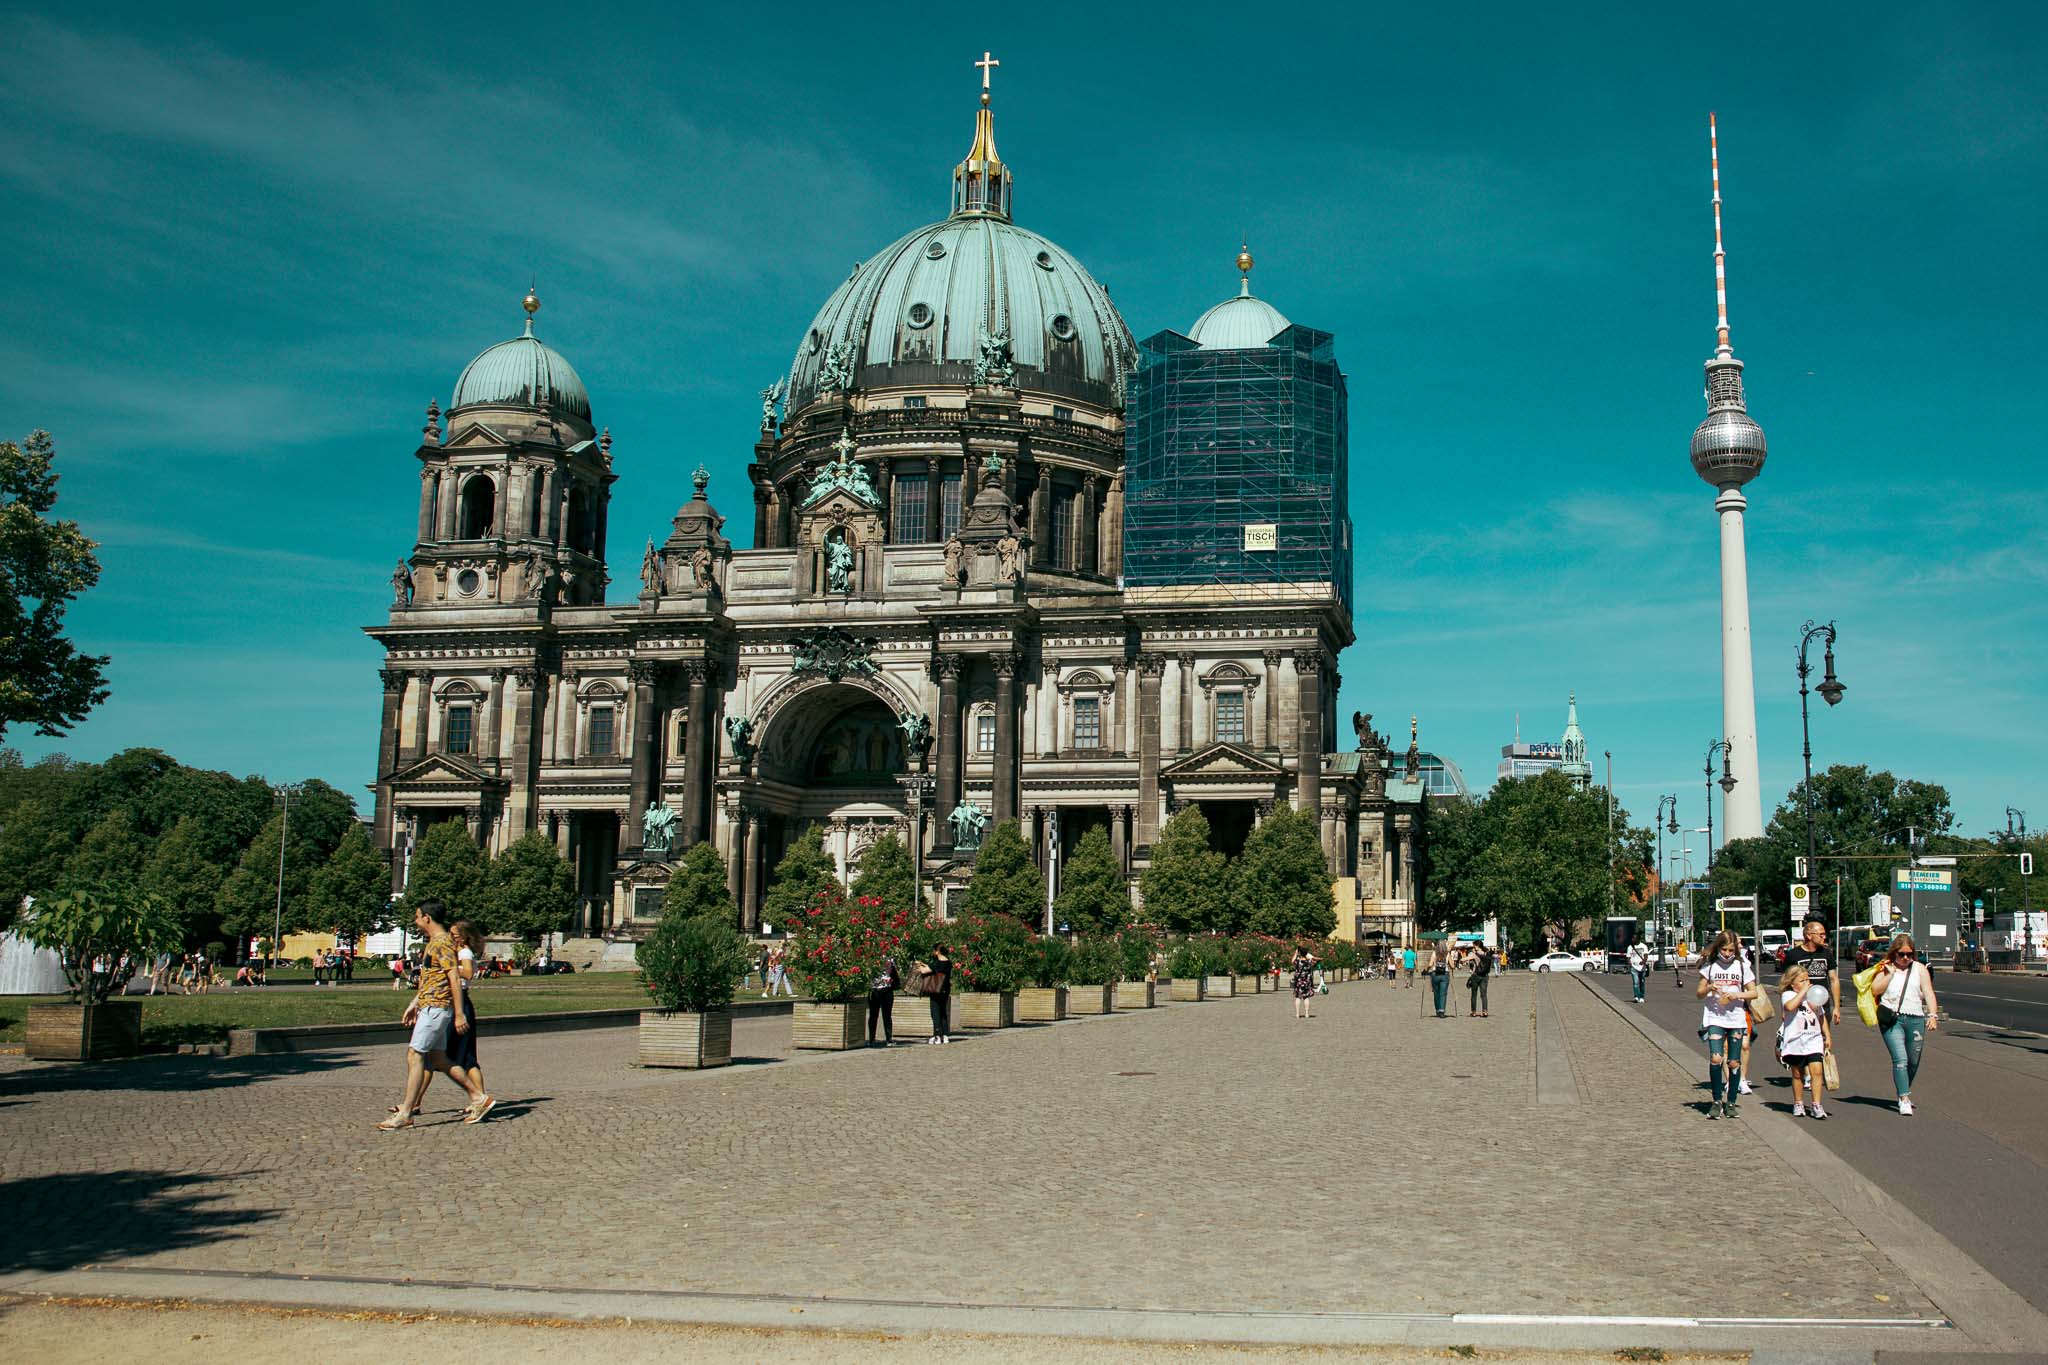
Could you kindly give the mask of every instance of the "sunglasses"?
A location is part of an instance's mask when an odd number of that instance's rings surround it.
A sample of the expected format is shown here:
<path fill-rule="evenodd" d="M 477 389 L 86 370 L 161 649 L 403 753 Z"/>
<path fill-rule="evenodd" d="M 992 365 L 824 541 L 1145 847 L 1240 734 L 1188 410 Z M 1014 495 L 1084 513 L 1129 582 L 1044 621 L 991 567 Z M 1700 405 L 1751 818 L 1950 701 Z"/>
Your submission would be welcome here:
<path fill-rule="evenodd" d="M 1915 950 L 1899 950 L 1892 955 L 1896 958 L 1911 958 L 1915 956 Z"/>

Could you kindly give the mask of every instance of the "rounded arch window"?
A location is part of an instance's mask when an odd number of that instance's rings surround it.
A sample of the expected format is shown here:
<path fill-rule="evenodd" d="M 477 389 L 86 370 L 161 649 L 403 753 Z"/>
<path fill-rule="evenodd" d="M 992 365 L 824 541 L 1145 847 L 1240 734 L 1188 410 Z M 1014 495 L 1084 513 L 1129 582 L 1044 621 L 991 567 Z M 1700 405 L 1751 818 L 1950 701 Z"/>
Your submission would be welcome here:
<path fill-rule="evenodd" d="M 918 302 L 911 305 L 907 314 L 907 321 L 912 328 L 921 329 L 929 327 L 934 319 L 934 312 L 927 303 Z"/>
<path fill-rule="evenodd" d="M 1063 341 L 1072 340 L 1076 335 L 1076 328 L 1071 318 L 1064 314 L 1057 314 L 1051 320 L 1050 329 L 1054 337 Z"/>
<path fill-rule="evenodd" d="M 1034 260 L 1038 267 L 1049 272 L 1055 268 L 1054 260 L 1047 251 L 1041 250 L 1035 254 Z"/>
<path fill-rule="evenodd" d="M 809 330 L 806 340 L 806 348 L 808 352 L 813 354 L 817 353 L 822 344 L 822 335 L 816 328 Z"/>
<path fill-rule="evenodd" d="M 489 475 L 477 474 L 464 481 L 459 497 L 459 518 L 458 539 L 479 539 L 489 537 L 494 533 L 497 495 L 496 485 Z"/>

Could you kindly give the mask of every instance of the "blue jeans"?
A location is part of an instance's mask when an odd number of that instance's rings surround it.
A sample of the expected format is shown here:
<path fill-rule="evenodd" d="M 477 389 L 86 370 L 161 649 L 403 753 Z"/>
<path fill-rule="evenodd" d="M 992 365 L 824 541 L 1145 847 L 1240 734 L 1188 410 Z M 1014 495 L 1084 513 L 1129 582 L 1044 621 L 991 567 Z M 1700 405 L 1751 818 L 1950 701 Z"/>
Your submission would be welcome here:
<path fill-rule="evenodd" d="M 1445 973 L 1431 973 L 1431 980 L 1435 1012 L 1440 1015 L 1445 1012 L 1448 1002 L 1449 974 Z"/>
<path fill-rule="evenodd" d="M 1927 1022 L 1923 1016 L 1898 1015 L 1891 1026 L 1882 1030 L 1882 1037 L 1891 1056 L 1895 1090 L 1899 1098 L 1908 1098 L 1921 1059 Z"/>
<path fill-rule="evenodd" d="M 1713 1102 L 1718 1103 L 1735 1098 L 1736 1088 L 1729 1078 L 1733 1077 L 1740 1066 L 1747 1029 L 1740 1027 L 1707 1026 L 1700 1030 L 1707 1043 L 1710 1063 L 1710 1080 Z"/>
<path fill-rule="evenodd" d="M 1644 1001 L 1647 979 L 1647 970 L 1631 970 L 1634 1001 Z"/>

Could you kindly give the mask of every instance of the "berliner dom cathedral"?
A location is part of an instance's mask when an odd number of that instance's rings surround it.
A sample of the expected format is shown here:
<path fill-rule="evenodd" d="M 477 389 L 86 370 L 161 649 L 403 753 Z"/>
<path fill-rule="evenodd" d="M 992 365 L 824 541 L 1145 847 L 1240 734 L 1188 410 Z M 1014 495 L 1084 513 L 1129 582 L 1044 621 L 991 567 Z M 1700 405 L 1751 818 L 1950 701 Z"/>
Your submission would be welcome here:
<path fill-rule="evenodd" d="M 713 841 L 750 930 L 785 847 L 812 825 L 845 874 L 883 834 L 902 838 L 942 913 L 956 901 L 989 826 L 1011 820 L 1050 870 L 1097 826 L 1134 879 L 1172 811 L 1199 802 L 1227 853 L 1282 802 L 1316 814 L 1339 901 L 1339 933 L 1411 915 L 1424 808 L 1413 734 L 1404 756 L 1358 714 L 1339 739 L 1337 659 L 1353 642 L 1346 391 L 1331 340 L 1252 292 L 1252 253 L 1238 253 L 1233 288 L 1185 332 L 1155 329 L 1143 343 L 1081 258 L 1018 222 L 1012 168 L 998 153 L 986 54 L 970 144 L 951 176 L 949 212 L 887 244 L 835 284 L 795 342 L 788 370 L 732 416 L 750 487 L 713 487 L 709 474 L 636 466 L 630 432 L 613 444 L 575 367 L 546 343 L 540 297 L 527 294 L 521 334 L 486 348 L 461 371 L 447 409 L 426 409 L 414 543 L 392 574 L 389 617 L 367 629 L 386 651 L 374 823 L 402 888 L 410 848 L 431 824 L 460 819 L 491 852 L 534 830 L 551 838 L 576 870 L 578 936 L 628 942 L 652 926 L 671 870 L 692 844 Z M 688 482 L 668 527 L 611 527 L 609 491 L 619 477 Z M 608 582 L 606 550 L 615 529 L 645 548 L 633 583 Z"/>

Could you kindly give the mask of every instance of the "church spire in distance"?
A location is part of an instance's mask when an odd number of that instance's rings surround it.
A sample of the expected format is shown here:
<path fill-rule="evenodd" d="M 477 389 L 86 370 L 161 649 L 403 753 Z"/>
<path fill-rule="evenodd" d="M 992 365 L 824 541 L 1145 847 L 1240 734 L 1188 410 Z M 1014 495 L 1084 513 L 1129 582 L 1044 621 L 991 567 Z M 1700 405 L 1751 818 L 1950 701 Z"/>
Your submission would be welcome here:
<path fill-rule="evenodd" d="M 1008 221 L 1011 216 L 1011 173 L 997 153 L 990 102 L 991 71 L 1002 63 L 985 50 L 982 58 L 972 64 L 981 70 L 982 88 L 973 142 L 965 159 L 956 166 L 953 176 L 952 216 L 985 215 Z"/>
<path fill-rule="evenodd" d="M 1723 736 L 1729 744 L 1728 767 L 1736 783 L 1725 799 L 1728 839 L 1759 837 L 1763 833 L 1744 527 L 1746 500 L 1742 488 L 1760 473 L 1768 453 L 1763 431 L 1747 413 L 1742 384 L 1742 362 L 1733 356 L 1728 322 L 1716 118 L 1710 113 L 1710 151 L 1712 171 L 1717 316 L 1715 356 L 1705 363 L 1708 413 L 1691 438 L 1690 460 L 1697 475 L 1719 491 L 1715 504 L 1720 524 L 1722 610 Z"/>

